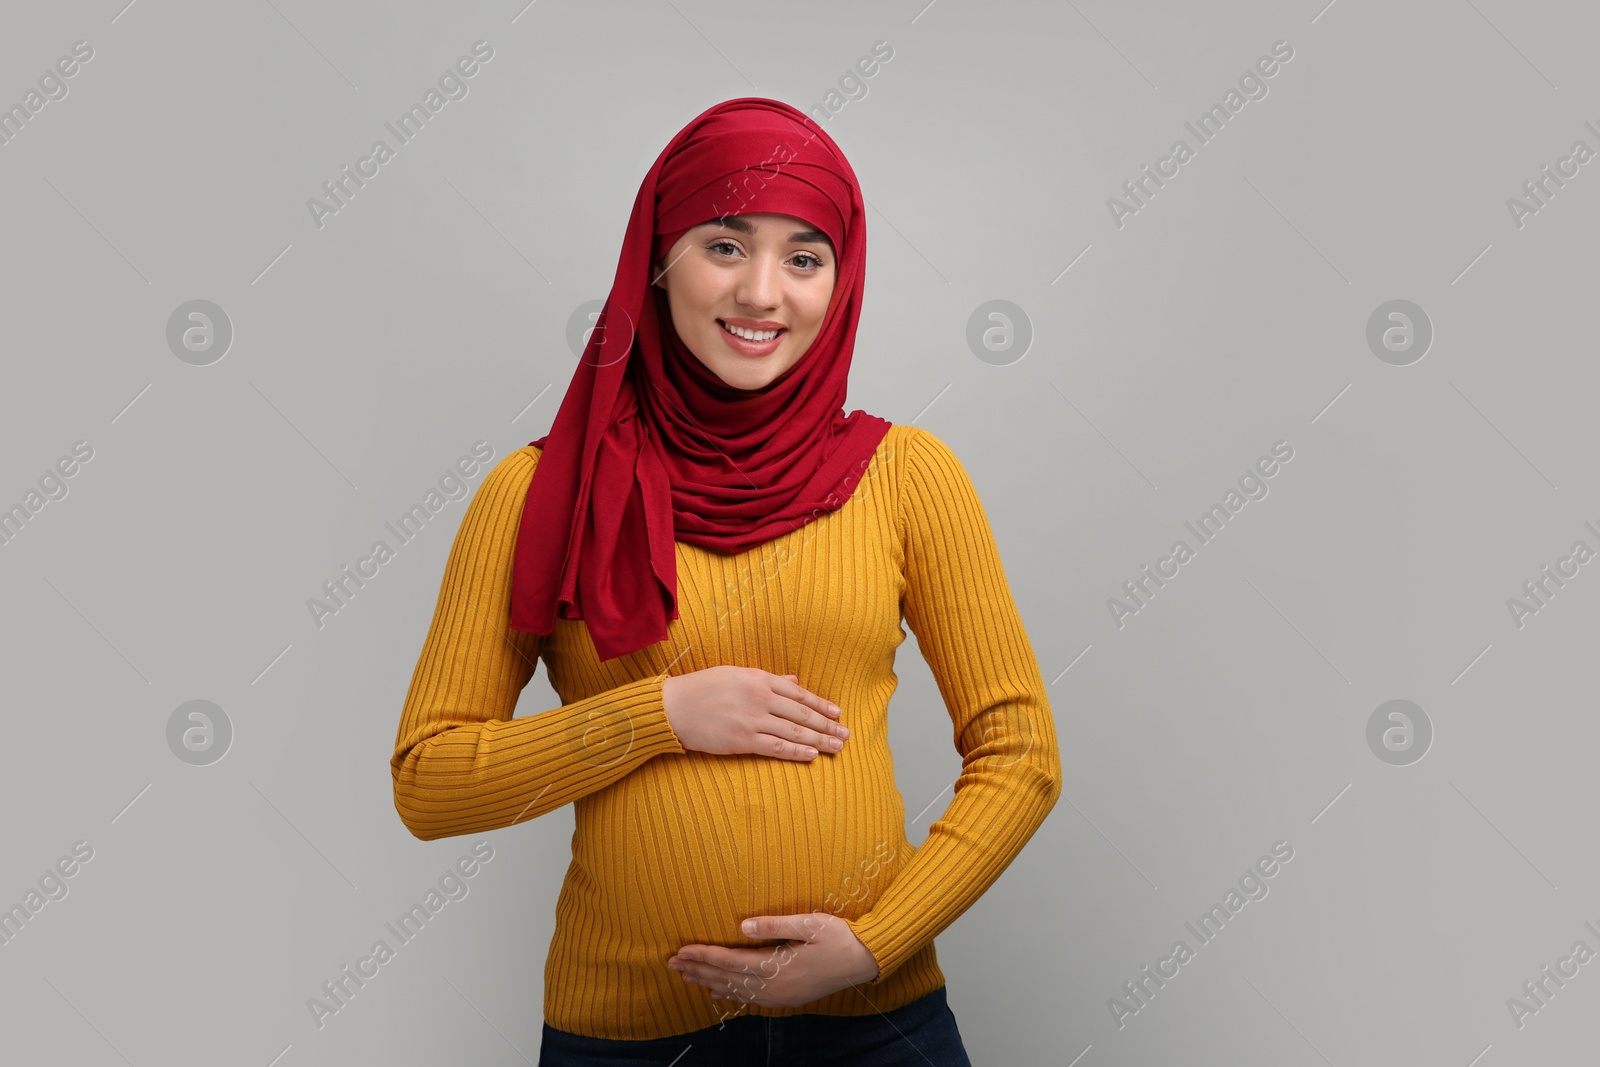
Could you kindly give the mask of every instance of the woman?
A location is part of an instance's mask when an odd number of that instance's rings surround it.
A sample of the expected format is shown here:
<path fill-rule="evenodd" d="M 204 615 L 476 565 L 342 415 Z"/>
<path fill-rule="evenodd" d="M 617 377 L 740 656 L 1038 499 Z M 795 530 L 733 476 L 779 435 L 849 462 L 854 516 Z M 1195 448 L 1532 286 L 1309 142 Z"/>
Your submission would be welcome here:
<path fill-rule="evenodd" d="M 576 826 L 545 972 L 543 1064 L 716 1063 L 967 1064 L 932 941 L 1004 871 L 1054 805 L 1062 782 L 1046 691 L 974 487 L 956 458 L 932 433 L 843 409 L 866 262 L 863 202 L 853 171 L 831 139 L 793 107 L 757 97 L 716 104 L 678 133 L 650 169 L 636 198 L 612 290 L 548 435 L 505 457 L 485 479 L 465 514 L 406 700 L 392 761 L 397 812 L 421 840 L 495 830 L 573 802 Z M 963 767 L 952 802 L 919 848 L 909 843 L 886 734 L 902 618 L 911 625 L 948 709 Z M 514 720 L 516 698 L 542 657 L 562 707 Z"/>

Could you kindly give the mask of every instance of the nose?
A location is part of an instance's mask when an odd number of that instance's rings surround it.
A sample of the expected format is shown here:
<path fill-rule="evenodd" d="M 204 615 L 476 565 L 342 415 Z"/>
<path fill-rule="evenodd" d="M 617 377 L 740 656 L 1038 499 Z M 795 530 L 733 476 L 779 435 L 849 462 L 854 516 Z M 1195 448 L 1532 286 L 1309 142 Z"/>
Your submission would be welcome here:
<path fill-rule="evenodd" d="M 735 296 L 741 305 L 759 311 L 769 311 L 777 307 L 781 297 L 781 283 L 780 265 L 775 255 L 760 255 L 753 258 L 741 273 Z"/>

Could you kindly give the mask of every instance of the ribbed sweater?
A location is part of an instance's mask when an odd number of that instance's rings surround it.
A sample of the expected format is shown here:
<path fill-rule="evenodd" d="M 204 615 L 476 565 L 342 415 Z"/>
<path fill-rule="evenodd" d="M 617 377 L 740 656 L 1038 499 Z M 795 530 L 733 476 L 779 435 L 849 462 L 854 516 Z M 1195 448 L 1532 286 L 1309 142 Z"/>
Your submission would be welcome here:
<path fill-rule="evenodd" d="M 529 445 L 501 459 L 473 495 L 451 550 L 432 620 L 406 697 L 391 763 L 396 810 L 412 835 L 423 840 L 495 830 L 574 804 L 575 828 L 544 974 L 544 1021 L 562 1031 L 609 1039 L 660 1038 L 712 1026 L 728 1015 L 869 1014 L 902 1006 L 945 984 L 932 940 L 977 900 L 1016 856 L 1052 809 L 1062 787 L 1059 755 L 1048 695 L 975 488 L 953 452 L 928 430 L 895 424 L 844 506 L 736 555 L 677 542 L 678 610 L 665 642 L 601 663 L 582 620 L 559 620 L 547 637 L 508 628 L 512 552 L 539 449 Z M 685 750 L 664 711 L 664 678 L 726 664 L 797 675 L 800 685 L 838 705 L 851 734 L 841 750 L 806 762 Z M 846 920 L 879 965 L 877 978 L 797 1007 L 775 1008 L 718 1001 L 666 965 L 684 944 L 769 947 L 739 930 L 746 916 L 828 912 Z M 897 685 L 894 653 L 905 637 L 908 622 L 939 689 L 963 765 L 952 798 L 919 847 L 911 845 L 888 742 L 887 709 Z M 518 697 L 541 659 L 562 706 L 513 718 Z M 902 705 L 901 715 L 930 715 L 932 708 Z"/>

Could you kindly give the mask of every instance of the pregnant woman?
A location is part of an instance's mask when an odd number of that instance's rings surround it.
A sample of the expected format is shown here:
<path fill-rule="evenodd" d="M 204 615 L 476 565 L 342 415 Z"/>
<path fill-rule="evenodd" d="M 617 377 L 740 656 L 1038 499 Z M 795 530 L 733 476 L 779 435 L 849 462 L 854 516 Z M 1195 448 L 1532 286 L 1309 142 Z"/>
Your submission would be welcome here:
<path fill-rule="evenodd" d="M 953 453 L 932 433 L 843 408 L 863 294 L 866 219 L 855 174 L 834 142 L 799 111 L 778 101 L 742 97 L 710 107 L 673 138 L 646 175 L 633 207 L 611 291 L 547 435 L 508 455 L 487 475 L 464 515 L 402 713 L 392 761 L 395 807 L 410 832 L 424 840 L 500 829 L 573 803 L 575 828 L 544 974 L 543 1065 L 734 1064 L 968 1065 L 932 941 L 995 881 L 1047 816 L 1062 788 L 1058 748 L 1046 691 L 975 488 Z M 952 800 L 920 846 L 910 845 L 889 746 L 887 716 L 903 622 L 910 624 L 948 712 L 962 765 Z M 517 698 L 542 658 L 561 707 L 513 719 Z"/>

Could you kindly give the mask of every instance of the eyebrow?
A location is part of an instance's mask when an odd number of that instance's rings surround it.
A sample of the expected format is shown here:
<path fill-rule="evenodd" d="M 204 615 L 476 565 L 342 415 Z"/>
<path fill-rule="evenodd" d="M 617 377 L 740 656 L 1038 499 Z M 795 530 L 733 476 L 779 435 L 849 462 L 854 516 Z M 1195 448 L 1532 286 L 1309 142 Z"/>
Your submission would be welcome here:
<path fill-rule="evenodd" d="M 749 234 L 756 232 L 754 225 L 738 216 L 732 215 L 707 221 L 706 226 L 716 222 L 725 227 Z M 790 234 L 788 240 L 792 242 L 832 244 L 831 239 L 824 233 L 814 230 L 802 230 Z"/>

